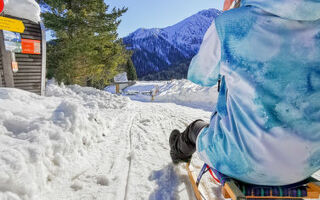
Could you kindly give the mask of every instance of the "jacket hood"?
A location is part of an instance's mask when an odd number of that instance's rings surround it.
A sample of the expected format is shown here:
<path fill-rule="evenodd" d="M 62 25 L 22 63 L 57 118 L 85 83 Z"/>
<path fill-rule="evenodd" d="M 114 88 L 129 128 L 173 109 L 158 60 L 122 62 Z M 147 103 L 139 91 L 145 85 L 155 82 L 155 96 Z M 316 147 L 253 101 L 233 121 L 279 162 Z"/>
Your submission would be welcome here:
<path fill-rule="evenodd" d="M 242 0 L 242 6 L 247 6 L 249 5 L 258 7 L 263 10 L 265 11 L 281 17 L 293 20 L 312 21 L 314 21 L 320 19 L 320 0 Z"/>

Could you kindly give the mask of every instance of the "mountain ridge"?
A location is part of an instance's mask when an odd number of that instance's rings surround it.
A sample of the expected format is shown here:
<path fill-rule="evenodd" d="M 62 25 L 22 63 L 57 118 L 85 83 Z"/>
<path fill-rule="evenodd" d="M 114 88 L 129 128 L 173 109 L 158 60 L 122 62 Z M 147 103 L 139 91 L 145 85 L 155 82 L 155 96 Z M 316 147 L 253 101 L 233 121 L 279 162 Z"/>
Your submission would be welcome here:
<path fill-rule="evenodd" d="M 214 9 L 206 9 L 208 10 L 203 10 L 183 20 L 174 25 L 163 28 L 152 28 L 150 29 L 140 28 L 122 39 L 129 50 L 133 50 L 132 60 L 135 65 L 138 76 L 141 79 L 146 76 L 170 69 L 172 67 L 180 65 L 182 63 L 188 63 L 198 51 L 205 33 L 215 18 L 221 14 L 221 11 Z M 176 77 L 169 77 L 170 79 Z"/>

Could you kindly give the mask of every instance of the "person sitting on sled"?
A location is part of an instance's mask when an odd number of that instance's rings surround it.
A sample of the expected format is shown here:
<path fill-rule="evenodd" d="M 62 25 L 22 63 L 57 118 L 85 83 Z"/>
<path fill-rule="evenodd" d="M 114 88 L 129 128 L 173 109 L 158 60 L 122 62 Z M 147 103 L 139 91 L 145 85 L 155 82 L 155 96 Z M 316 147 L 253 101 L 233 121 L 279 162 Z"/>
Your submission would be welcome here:
<path fill-rule="evenodd" d="M 170 154 L 174 163 L 190 161 L 192 154 L 197 151 L 201 159 L 211 167 L 226 175 L 248 183 L 260 185 L 285 185 L 295 183 L 305 179 L 320 169 L 320 0 L 243 0 L 238 8 L 224 12 L 216 18 L 206 34 L 198 54 L 192 60 L 188 74 L 188 79 L 199 85 L 210 87 L 216 85 L 218 80 L 222 80 L 217 104 L 209 124 L 201 120 L 196 121 L 189 125 L 185 131 L 181 133 L 177 130 L 172 131 L 169 141 L 171 150 Z"/>

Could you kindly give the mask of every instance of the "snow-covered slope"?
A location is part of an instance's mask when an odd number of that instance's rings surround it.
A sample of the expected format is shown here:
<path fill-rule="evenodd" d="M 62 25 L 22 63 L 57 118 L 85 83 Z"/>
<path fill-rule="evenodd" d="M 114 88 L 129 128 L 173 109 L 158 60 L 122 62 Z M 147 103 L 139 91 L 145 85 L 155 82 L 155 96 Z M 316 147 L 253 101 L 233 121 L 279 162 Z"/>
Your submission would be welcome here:
<path fill-rule="evenodd" d="M 203 109 L 208 111 L 212 111 L 216 105 L 218 93 L 217 86 L 211 88 L 207 87 L 202 87 L 191 82 L 191 81 L 183 79 L 184 80 L 160 81 L 139 81 L 134 85 L 127 88 L 123 91 L 123 95 L 129 97 L 133 100 L 147 102 L 151 101 L 150 91 L 158 90 L 154 97 L 154 102 L 173 103 L 181 105 L 190 107 Z M 105 88 L 105 90 L 114 94 L 115 92 L 115 86 L 110 86 Z"/>
<path fill-rule="evenodd" d="M 205 33 L 211 24 L 214 18 L 216 18 L 221 12 L 215 9 L 209 9 L 200 12 L 172 26 L 161 29 L 153 28 L 155 29 L 139 29 L 123 39 L 124 42 L 130 50 L 135 50 L 132 58 L 137 70 L 137 73 L 139 77 L 155 72 L 158 72 L 169 67 L 180 63 L 189 61 L 198 51 Z"/>
<path fill-rule="evenodd" d="M 4 13 L 11 16 L 28 19 L 35 22 L 39 22 L 40 20 L 40 8 L 38 4 L 37 4 L 35 0 L 4 0 Z"/>

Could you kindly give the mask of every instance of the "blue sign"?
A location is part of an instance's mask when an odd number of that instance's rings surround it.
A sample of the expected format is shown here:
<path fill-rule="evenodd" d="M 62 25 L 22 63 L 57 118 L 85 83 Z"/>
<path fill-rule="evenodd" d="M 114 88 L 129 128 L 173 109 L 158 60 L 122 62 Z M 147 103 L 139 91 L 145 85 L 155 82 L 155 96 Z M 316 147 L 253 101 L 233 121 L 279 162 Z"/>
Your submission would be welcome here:
<path fill-rule="evenodd" d="M 17 33 L 3 30 L 5 46 L 6 50 L 9 51 L 17 53 L 21 53 L 22 51 L 21 41 L 21 37 L 20 33 Z"/>

